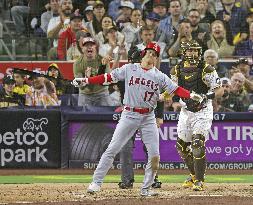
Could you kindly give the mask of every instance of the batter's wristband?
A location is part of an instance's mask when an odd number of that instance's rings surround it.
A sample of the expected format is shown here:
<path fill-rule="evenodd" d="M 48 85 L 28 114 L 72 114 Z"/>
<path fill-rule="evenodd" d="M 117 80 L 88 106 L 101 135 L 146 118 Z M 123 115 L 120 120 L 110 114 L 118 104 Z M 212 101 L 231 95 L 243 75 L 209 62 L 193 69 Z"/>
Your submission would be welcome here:
<path fill-rule="evenodd" d="M 206 95 L 207 99 L 214 99 L 215 97 L 215 93 L 213 92 L 208 93 Z"/>

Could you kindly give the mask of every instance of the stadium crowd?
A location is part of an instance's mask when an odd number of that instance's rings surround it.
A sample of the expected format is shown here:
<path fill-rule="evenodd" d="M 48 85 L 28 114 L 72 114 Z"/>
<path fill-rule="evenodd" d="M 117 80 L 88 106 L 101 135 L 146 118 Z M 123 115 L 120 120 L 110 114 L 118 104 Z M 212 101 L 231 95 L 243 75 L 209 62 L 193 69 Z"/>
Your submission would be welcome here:
<path fill-rule="evenodd" d="M 121 106 L 120 85 L 105 86 L 91 85 L 76 90 L 69 82 L 64 79 L 57 64 L 57 60 L 74 61 L 73 72 L 75 77 L 89 77 L 108 72 L 118 66 L 121 60 L 128 60 L 128 53 L 135 45 L 141 52 L 149 42 L 157 42 L 161 48 L 160 55 L 160 61 L 168 59 L 170 68 L 180 61 L 184 57 L 181 53 L 182 44 L 193 40 L 197 41 L 202 48 L 203 59 L 215 68 L 219 75 L 224 89 L 224 96 L 213 101 L 214 111 L 219 112 L 240 112 L 253 111 L 253 71 L 252 67 L 253 43 L 253 2 L 248 0 L 126 0 L 90 1 L 80 0 L 1 0 L 0 5 L 0 13 L 4 4 L 8 5 L 10 16 L 14 23 L 17 35 L 20 39 L 38 37 L 41 48 L 47 53 L 48 59 L 55 62 L 49 66 L 46 76 L 33 74 L 29 76 L 21 72 L 13 72 L 12 76 L 5 76 L 2 81 L 2 86 L 0 90 L 1 107 L 22 105 L 33 106 L 60 106 L 63 94 L 79 94 L 78 105 L 83 106 L 87 104 L 107 106 Z M 165 111 L 179 111 L 181 107 L 177 98 L 170 98 L 165 101 Z M 231 66 L 227 67 L 218 60 L 227 57 L 237 59 Z M 106 62 L 104 67 L 101 62 Z"/>

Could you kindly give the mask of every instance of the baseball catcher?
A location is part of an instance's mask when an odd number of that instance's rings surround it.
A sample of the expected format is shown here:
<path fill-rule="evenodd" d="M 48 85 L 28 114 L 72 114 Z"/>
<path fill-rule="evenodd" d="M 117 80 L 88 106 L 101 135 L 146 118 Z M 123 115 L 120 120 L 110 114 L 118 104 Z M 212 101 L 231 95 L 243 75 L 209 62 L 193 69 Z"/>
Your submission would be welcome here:
<path fill-rule="evenodd" d="M 184 188 L 192 187 L 194 191 L 199 191 L 203 190 L 204 177 L 206 168 L 205 145 L 205 139 L 212 124 L 213 116 L 213 112 L 212 101 L 215 97 L 223 95 L 223 89 L 221 86 L 220 79 L 215 69 L 201 60 L 202 49 L 196 41 L 190 41 L 182 44 L 183 58 L 182 62 L 174 67 L 171 71 L 171 77 L 173 81 L 178 83 L 179 86 L 201 95 L 204 98 L 198 102 L 191 99 L 181 98 L 180 101 L 182 108 L 180 112 L 177 128 L 178 136 L 176 147 L 179 154 L 188 167 L 190 175 L 183 184 Z"/>

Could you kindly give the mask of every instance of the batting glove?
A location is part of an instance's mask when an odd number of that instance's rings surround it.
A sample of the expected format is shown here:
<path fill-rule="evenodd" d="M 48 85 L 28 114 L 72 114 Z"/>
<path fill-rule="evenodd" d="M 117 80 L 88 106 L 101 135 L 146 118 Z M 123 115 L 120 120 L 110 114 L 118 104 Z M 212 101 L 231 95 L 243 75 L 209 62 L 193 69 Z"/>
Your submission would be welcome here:
<path fill-rule="evenodd" d="M 88 83 L 88 78 L 75 78 L 72 82 L 71 84 L 75 86 L 75 87 L 79 87 L 86 86 Z"/>

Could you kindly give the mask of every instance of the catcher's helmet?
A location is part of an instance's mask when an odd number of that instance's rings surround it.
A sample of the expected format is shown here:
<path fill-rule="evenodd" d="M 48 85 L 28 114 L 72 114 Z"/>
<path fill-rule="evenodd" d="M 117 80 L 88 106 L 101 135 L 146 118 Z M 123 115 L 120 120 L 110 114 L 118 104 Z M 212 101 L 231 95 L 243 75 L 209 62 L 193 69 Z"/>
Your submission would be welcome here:
<path fill-rule="evenodd" d="M 197 41 L 193 40 L 192 41 L 182 42 L 181 47 L 183 55 L 183 58 L 191 64 L 198 64 L 198 63 L 201 59 L 202 52 L 202 48 Z M 186 51 L 188 50 L 198 50 L 198 56 L 190 56 L 186 55 Z"/>
<path fill-rule="evenodd" d="M 160 54 L 160 50 L 161 50 L 159 45 L 158 44 L 154 42 L 151 42 L 147 44 L 145 48 L 142 52 L 142 57 L 144 57 L 146 53 L 146 50 L 151 49 L 155 51 L 156 51 L 157 56 L 158 58 Z"/>

